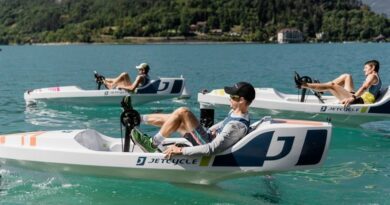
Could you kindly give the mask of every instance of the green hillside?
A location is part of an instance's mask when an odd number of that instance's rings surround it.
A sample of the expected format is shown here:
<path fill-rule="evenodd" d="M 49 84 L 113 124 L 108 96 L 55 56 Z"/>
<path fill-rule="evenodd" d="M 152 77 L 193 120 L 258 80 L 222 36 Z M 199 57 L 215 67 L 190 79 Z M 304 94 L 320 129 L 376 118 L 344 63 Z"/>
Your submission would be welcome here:
<path fill-rule="evenodd" d="M 389 37 L 390 33 L 389 18 L 374 13 L 367 7 L 357 0 L 0 0 L 0 44 L 46 43 L 57 42 L 136 42 L 142 40 L 162 40 L 166 39 L 186 40 L 245 41 L 268 42 L 274 41 L 279 30 L 285 28 L 297 28 L 303 32 L 305 41 L 315 41 L 317 32 L 323 34 L 323 41 L 362 41 L 371 40 L 380 34 Z"/>

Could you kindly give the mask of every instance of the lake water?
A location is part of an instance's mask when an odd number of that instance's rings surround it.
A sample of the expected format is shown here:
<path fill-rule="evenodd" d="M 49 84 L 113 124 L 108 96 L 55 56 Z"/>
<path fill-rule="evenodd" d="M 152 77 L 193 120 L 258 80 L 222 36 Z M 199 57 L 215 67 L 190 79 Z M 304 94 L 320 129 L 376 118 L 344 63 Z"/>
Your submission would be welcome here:
<path fill-rule="evenodd" d="M 96 70 L 106 76 L 114 76 L 126 70 L 132 76 L 136 75 L 135 66 L 142 62 L 150 63 L 152 77 L 173 77 L 183 75 L 187 80 L 187 87 L 193 95 L 191 99 L 186 101 L 167 100 L 136 107 L 142 113 L 169 112 L 180 106 L 187 106 L 199 114 L 199 105 L 196 100 L 196 93 L 205 88 L 210 89 L 221 88 L 239 81 L 247 81 L 258 87 L 273 87 L 283 92 L 297 93 L 292 79 L 293 71 L 327 81 L 340 74 L 348 72 L 352 74 L 357 85 L 365 79 L 362 71 L 364 62 L 374 58 L 381 62 L 381 75 L 383 83 L 388 85 L 390 81 L 390 44 L 306 44 L 284 45 L 242 44 L 107 45 L 33 46 L 0 46 L 0 133 L 4 134 L 27 131 L 90 128 L 95 129 L 109 136 L 120 136 L 119 123 L 120 107 L 79 107 L 75 106 L 26 108 L 23 98 L 23 92 L 29 89 L 62 85 L 77 85 L 86 89 L 94 89 L 95 85 L 92 72 Z M 287 172 L 265 177 L 261 176 L 244 178 L 221 182 L 214 186 L 195 186 L 181 185 L 152 181 L 110 179 L 82 176 L 64 175 L 26 170 L 15 167 L 0 167 L 0 204 L 197 204 L 390 204 L 390 119 L 386 121 L 376 122 L 351 127 L 334 124 L 333 136 L 327 160 L 322 168 L 310 170 Z M 157 129 L 147 126 L 142 126 L 145 131 L 154 133 Z M 219 119 L 225 114 L 226 110 L 217 110 Z M 261 118 L 255 114 L 254 118 Z"/>

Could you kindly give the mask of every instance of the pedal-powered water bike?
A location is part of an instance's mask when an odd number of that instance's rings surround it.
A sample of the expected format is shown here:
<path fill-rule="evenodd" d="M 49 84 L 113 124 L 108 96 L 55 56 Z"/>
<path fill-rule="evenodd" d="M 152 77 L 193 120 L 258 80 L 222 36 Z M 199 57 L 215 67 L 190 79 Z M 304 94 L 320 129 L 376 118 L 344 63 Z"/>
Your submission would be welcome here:
<path fill-rule="evenodd" d="M 318 168 L 322 165 L 326 158 L 331 139 L 332 125 L 326 122 L 301 121 L 295 120 L 264 118 L 252 124 L 252 131 L 230 148 L 221 153 L 210 156 L 175 156 L 170 159 L 166 159 L 164 154 L 159 152 L 151 153 L 145 153 L 136 145 L 132 142 L 130 133 L 133 128 L 139 125 L 140 117 L 137 111 L 133 110 L 129 103 L 129 97 L 122 101 L 124 110 L 121 116 L 121 122 L 126 128 L 125 139 L 108 137 L 94 130 L 73 130 L 45 131 L 0 135 L 0 161 L 6 165 L 19 166 L 43 171 L 119 178 L 155 180 L 170 182 L 202 184 L 212 184 L 223 180 L 242 177 L 275 173 L 294 170 Z M 168 138 L 163 143 L 162 149 L 173 144 L 180 146 L 193 146 L 190 142 L 183 138 Z M 202 122 L 207 125 L 213 121 L 210 110 L 202 110 Z"/>
<path fill-rule="evenodd" d="M 117 89 L 102 89 L 103 81 L 104 77 L 95 72 L 95 78 L 97 85 L 97 90 L 85 90 L 77 86 L 65 86 L 44 88 L 29 90 L 24 93 L 24 98 L 27 105 L 34 104 L 38 101 L 42 101 L 46 103 L 86 105 L 118 105 L 123 97 L 128 95 L 132 96 L 134 105 L 142 104 L 150 102 L 173 98 L 178 98 L 185 99 L 190 97 L 190 96 L 185 87 L 185 80 L 183 77 L 175 78 L 159 78 L 155 80 L 151 80 L 151 82 L 143 86 L 136 89 L 135 92 L 129 92 L 125 90 Z"/>
<path fill-rule="evenodd" d="M 304 113 L 317 114 L 328 117 L 332 117 L 332 121 L 336 117 L 340 117 L 344 120 L 351 117 L 351 120 L 357 120 L 357 122 L 378 121 L 376 120 L 390 119 L 390 94 L 389 87 L 384 87 L 381 90 L 376 102 L 372 104 L 354 104 L 347 107 L 339 103 L 339 100 L 335 96 L 322 95 L 322 93 L 306 89 L 302 89 L 301 94 L 288 94 L 280 92 L 272 88 L 256 88 L 256 97 L 250 106 L 253 108 L 258 108 L 270 110 L 284 111 Z M 210 106 L 229 105 L 229 95 L 225 93 L 223 89 L 216 89 L 209 92 L 198 93 L 198 100 L 200 103 L 207 104 Z M 306 82 L 313 82 L 311 78 L 307 76 L 303 76 L 302 79 Z M 300 115 L 303 117 L 307 118 L 307 115 Z M 308 93 L 309 90 L 312 93 Z"/>

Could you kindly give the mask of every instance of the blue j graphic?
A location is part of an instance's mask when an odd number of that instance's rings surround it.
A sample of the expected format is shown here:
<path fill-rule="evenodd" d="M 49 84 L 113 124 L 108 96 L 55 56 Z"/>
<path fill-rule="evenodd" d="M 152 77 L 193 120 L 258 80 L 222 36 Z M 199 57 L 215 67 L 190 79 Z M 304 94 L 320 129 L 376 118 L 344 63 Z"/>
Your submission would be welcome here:
<path fill-rule="evenodd" d="M 146 157 L 139 157 L 137 161 L 137 164 L 135 165 L 140 166 L 144 165 L 146 161 Z"/>

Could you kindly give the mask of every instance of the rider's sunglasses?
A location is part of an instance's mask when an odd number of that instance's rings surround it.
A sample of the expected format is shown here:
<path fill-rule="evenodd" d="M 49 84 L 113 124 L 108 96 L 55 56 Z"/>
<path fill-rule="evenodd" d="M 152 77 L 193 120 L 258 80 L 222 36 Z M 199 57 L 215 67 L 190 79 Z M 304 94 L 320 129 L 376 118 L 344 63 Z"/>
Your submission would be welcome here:
<path fill-rule="evenodd" d="M 230 99 L 234 101 L 239 101 L 240 97 L 241 96 L 235 95 L 230 95 Z"/>

